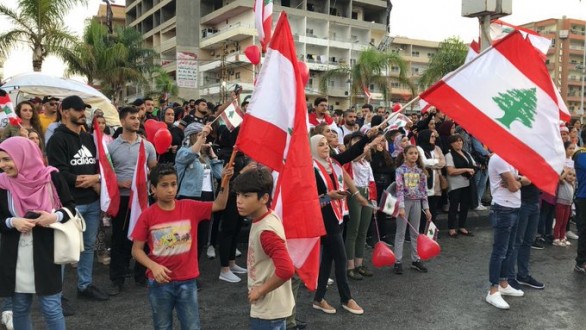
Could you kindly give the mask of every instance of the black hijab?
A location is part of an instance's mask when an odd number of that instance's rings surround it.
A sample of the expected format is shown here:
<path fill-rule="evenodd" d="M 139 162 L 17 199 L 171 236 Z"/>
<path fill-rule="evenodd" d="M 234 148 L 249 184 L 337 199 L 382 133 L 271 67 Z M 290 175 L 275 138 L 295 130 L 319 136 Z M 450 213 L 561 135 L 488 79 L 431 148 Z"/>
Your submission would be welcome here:
<path fill-rule="evenodd" d="M 430 158 L 431 157 L 431 153 L 433 152 L 435 148 L 435 144 L 430 143 L 430 140 L 433 133 L 434 132 L 428 129 L 423 129 L 425 130 L 420 131 L 417 137 L 417 145 L 422 148 L 424 152 L 426 157 Z"/>

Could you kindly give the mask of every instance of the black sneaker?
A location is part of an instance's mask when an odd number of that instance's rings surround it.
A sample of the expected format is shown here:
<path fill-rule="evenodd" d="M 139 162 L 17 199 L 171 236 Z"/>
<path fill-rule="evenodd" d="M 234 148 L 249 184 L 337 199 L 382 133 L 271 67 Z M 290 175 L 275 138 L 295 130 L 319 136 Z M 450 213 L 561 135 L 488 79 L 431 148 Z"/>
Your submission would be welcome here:
<path fill-rule="evenodd" d="M 63 296 L 61 298 L 61 305 L 63 313 L 63 314 L 65 317 L 74 315 L 75 314 L 75 310 L 68 299 Z"/>
<path fill-rule="evenodd" d="M 98 301 L 105 301 L 109 299 L 109 296 L 101 290 L 92 284 L 91 284 L 84 290 L 82 290 L 78 289 L 78 297 L 81 298 Z"/>
<path fill-rule="evenodd" d="M 543 250 L 544 248 L 544 240 L 540 238 L 539 238 L 535 240 L 531 247 L 533 249 L 539 250 Z"/>
<path fill-rule="evenodd" d="M 530 276 L 525 277 L 525 278 L 517 276 L 517 282 L 521 285 L 530 287 L 536 289 L 544 289 L 544 284 L 536 280 L 529 275 Z"/>
<path fill-rule="evenodd" d="M 516 290 L 521 290 L 521 286 L 519 282 L 515 279 L 509 279 L 508 282 L 509 285 Z"/>
<path fill-rule="evenodd" d="M 403 270 L 402 265 L 401 263 L 395 263 L 394 267 L 393 268 L 395 274 L 399 275 L 403 274 Z"/>
<path fill-rule="evenodd" d="M 574 271 L 581 274 L 585 275 L 586 273 L 586 263 L 581 265 L 576 264 L 574 268 Z"/>
<path fill-rule="evenodd" d="M 108 295 L 111 296 L 116 296 L 120 294 L 121 293 L 123 284 L 121 283 L 116 283 L 114 281 L 108 291 Z"/>
<path fill-rule="evenodd" d="M 423 273 L 427 273 L 428 271 L 428 270 L 423 264 L 421 261 L 415 261 L 417 262 L 412 262 L 411 268 Z"/>

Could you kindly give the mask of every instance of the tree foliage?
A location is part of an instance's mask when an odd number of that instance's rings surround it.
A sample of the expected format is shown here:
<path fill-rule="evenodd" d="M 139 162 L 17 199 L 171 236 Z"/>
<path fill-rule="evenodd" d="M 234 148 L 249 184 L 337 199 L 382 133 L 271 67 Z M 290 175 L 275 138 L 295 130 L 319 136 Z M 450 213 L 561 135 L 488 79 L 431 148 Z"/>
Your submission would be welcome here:
<path fill-rule="evenodd" d="M 81 4 L 86 4 L 88 0 L 17 0 L 18 10 L 13 10 L 4 4 L 0 4 L 0 14 L 9 20 L 12 25 L 12 27 L 0 35 L 0 53 L 7 56 L 11 50 L 17 47 L 21 44 L 27 45 L 33 52 L 32 62 L 34 71 L 41 71 L 42 65 L 48 55 L 54 55 L 61 56 L 64 50 L 71 46 L 75 42 L 76 38 L 67 28 L 64 24 L 64 18 L 67 13 L 73 6 Z"/>
<path fill-rule="evenodd" d="M 412 94 L 415 94 L 415 88 L 409 79 L 406 74 L 407 66 L 405 62 L 399 54 L 395 52 L 386 52 L 380 51 L 374 48 L 370 48 L 363 51 L 357 60 L 355 65 L 351 67 L 345 66 L 326 71 L 320 80 L 319 85 L 320 92 L 327 93 L 328 85 L 328 81 L 335 77 L 345 77 L 351 79 L 351 91 L 352 95 L 362 94 L 363 88 L 373 84 L 380 88 L 385 101 L 388 101 L 391 94 L 391 82 L 397 82 L 405 84 L 412 90 Z M 397 76 L 386 74 L 390 73 L 393 66 L 399 67 L 399 71 Z"/>
<path fill-rule="evenodd" d="M 441 42 L 438 50 L 432 58 L 428 67 L 421 76 L 418 81 L 419 86 L 425 89 L 438 81 L 447 74 L 455 70 L 462 65 L 463 65 L 468 51 L 468 46 L 461 40 L 457 37 L 451 37 Z"/>

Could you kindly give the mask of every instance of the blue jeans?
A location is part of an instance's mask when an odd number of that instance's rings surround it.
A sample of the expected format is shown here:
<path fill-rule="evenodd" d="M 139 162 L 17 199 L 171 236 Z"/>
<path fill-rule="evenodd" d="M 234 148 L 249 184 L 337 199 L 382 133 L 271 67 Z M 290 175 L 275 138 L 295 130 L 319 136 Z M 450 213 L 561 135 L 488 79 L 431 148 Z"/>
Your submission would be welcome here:
<path fill-rule="evenodd" d="M 77 286 L 79 290 L 85 290 L 92 282 L 92 278 L 94 258 L 94 247 L 98 232 L 100 217 L 100 202 L 99 200 L 89 204 L 77 205 L 76 208 L 83 217 L 86 223 L 86 229 L 83 234 L 84 244 L 84 250 L 81 254 L 77 269 L 78 277 L 78 284 Z"/>
<path fill-rule="evenodd" d="M 10 296 L 9 298 L 5 298 L 3 301 L 1 309 L 1 312 L 8 311 L 12 311 L 12 299 Z"/>
<path fill-rule="evenodd" d="M 37 295 L 42 313 L 44 317 L 47 330 L 65 330 L 66 327 L 61 305 L 61 293 L 43 296 L 41 295 Z M 14 328 L 20 330 L 32 330 L 31 307 L 33 296 L 33 294 L 21 293 L 14 293 L 12 298 L 13 308 L 13 320 Z"/>
<path fill-rule="evenodd" d="M 195 280 L 177 281 L 173 281 L 169 283 L 163 284 L 158 283 L 152 279 L 148 279 L 149 288 L 148 293 L 149 300 L 152 309 L 154 326 L 156 330 L 173 330 L 173 310 L 175 307 L 182 330 L 200 330 L 199 309 L 197 295 L 197 286 Z"/>
<path fill-rule="evenodd" d="M 525 278 L 530 275 L 529 270 L 530 251 L 536 235 L 540 216 L 540 202 L 528 203 L 523 202 L 519 211 L 518 223 L 515 241 L 514 240 L 513 250 L 510 256 L 507 260 L 508 272 L 508 279 L 511 280 L 518 278 Z M 515 274 L 515 266 L 517 266 L 517 274 Z"/>
<path fill-rule="evenodd" d="M 476 183 L 478 199 L 478 205 L 482 205 L 482 203 L 481 202 L 485 192 L 488 180 L 488 176 L 487 171 L 486 169 L 482 169 L 477 171 L 474 177 L 475 183 Z"/>
<path fill-rule="evenodd" d="M 285 318 L 269 320 L 260 319 L 256 318 L 251 318 L 251 329 L 254 330 L 284 330 L 286 329 L 286 325 Z"/>
<path fill-rule="evenodd" d="M 489 265 L 489 279 L 492 286 L 497 286 L 501 280 L 507 280 L 508 270 L 506 259 L 511 255 L 516 234 L 519 211 L 519 208 L 513 208 L 502 206 L 497 204 L 493 204 L 490 209 L 489 218 L 493 227 L 493 247 Z"/>
<path fill-rule="evenodd" d="M 539 220 L 538 231 L 542 238 L 553 236 L 552 232 L 555 209 L 555 205 L 550 204 L 546 201 L 542 201 L 541 204 L 540 216 Z"/>

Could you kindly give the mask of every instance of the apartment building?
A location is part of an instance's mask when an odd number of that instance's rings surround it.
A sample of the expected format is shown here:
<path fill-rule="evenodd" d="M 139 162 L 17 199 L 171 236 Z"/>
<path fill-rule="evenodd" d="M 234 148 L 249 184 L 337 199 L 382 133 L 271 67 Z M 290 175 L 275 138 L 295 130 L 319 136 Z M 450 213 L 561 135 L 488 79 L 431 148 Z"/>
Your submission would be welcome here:
<path fill-rule="evenodd" d="M 536 31 L 542 35 L 551 39 L 552 43 L 551 47 L 547 54 L 547 66 L 554 82 L 561 92 L 563 98 L 573 117 L 582 117 L 584 114 L 584 109 L 580 109 L 580 104 L 586 95 L 581 95 L 583 83 L 585 84 L 585 71 L 584 55 L 586 51 L 585 45 L 586 27 L 586 21 L 564 17 L 560 19 L 550 19 L 524 24 L 522 26 Z"/>
<path fill-rule="evenodd" d="M 111 4 L 112 14 L 112 25 L 114 29 L 119 26 L 125 26 L 126 17 L 125 12 L 125 6 L 115 4 Z M 99 6 L 97 14 L 92 18 L 103 25 L 107 25 L 108 14 L 107 9 L 107 5 L 103 3 Z"/>
<path fill-rule="evenodd" d="M 243 86 L 245 95 L 251 92 L 257 71 L 244 54 L 244 48 L 254 44 L 259 44 L 254 23 L 253 0 L 211 0 L 189 1 L 153 0 L 127 0 L 126 15 L 128 25 L 136 27 L 143 33 L 146 44 L 161 54 L 163 67 L 175 78 L 183 79 L 181 63 L 178 59 L 184 53 L 191 54 L 196 61 L 191 87 L 180 87 L 180 97 L 186 98 L 205 97 L 218 103 L 236 84 Z M 342 66 L 351 66 L 355 64 L 360 52 L 369 47 L 377 47 L 386 37 L 386 0 L 274 0 L 273 17 L 275 25 L 281 11 L 287 11 L 295 43 L 298 59 L 306 62 L 310 70 L 310 78 L 305 91 L 311 101 L 320 94 L 318 81 L 325 71 Z M 388 49 L 401 53 L 408 63 L 408 74 L 415 78 L 423 72 L 430 58 L 437 49 L 438 43 L 399 37 L 394 37 Z M 333 108 L 348 108 L 350 104 L 364 103 L 363 95 L 352 95 L 349 91 L 350 82 L 347 76 L 328 80 L 328 96 Z M 401 101 L 411 97 L 411 91 L 405 86 L 395 84 L 391 85 L 392 100 Z M 373 84 L 370 88 L 374 103 L 382 102 L 382 92 Z M 391 68 L 389 75 L 397 74 L 399 68 Z"/>

